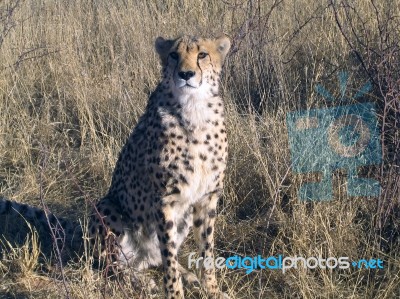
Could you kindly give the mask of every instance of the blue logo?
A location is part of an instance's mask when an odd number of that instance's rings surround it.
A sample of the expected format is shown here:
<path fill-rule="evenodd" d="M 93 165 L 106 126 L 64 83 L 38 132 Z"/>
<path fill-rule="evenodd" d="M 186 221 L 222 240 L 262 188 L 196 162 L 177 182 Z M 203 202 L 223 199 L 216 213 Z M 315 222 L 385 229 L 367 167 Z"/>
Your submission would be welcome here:
<path fill-rule="evenodd" d="M 380 192 L 380 183 L 373 179 L 358 177 L 358 167 L 381 164 L 381 154 L 380 135 L 374 103 L 367 102 L 328 108 L 291 112 L 287 114 L 287 123 L 293 172 L 304 173 L 318 172 L 323 174 L 320 182 L 305 183 L 300 187 L 298 196 L 302 200 L 331 200 L 333 196 L 332 177 L 332 172 L 338 169 L 345 169 L 347 173 L 347 196 L 378 196 Z M 346 102 L 345 96 L 348 79 L 347 73 L 341 72 L 339 76 L 339 85 L 341 96 L 338 103 Z M 322 85 L 316 85 L 316 92 L 323 96 L 326 100 L 332 102 L 337 101 Z M 352 98 L 354 100 L 362 97 L 371 89 L 371 85 L 368 81 Z"/>

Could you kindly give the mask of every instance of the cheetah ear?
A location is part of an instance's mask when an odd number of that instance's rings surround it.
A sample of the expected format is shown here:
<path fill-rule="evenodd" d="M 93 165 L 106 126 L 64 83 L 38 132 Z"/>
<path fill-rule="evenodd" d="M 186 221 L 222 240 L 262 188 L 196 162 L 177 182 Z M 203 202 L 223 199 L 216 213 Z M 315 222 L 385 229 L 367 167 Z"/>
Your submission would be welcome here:
<path fill-rule="evenodd" d="M 231 46 L 231 44 L 230 40 L 227 36 L 223 35 L 222 36 L 216 39 L 215 42 L 218 52 L 220 52 L 220 53 L 222 57 L 222 61 L 224 60 Z"/>
<path fill-rule="evenodd" d="M 161 60 L 164 65 L 166 64 L 169 53 L 170 50 L 174 43 L 174 40 L 169 40 L 165 39 L 162 37 L 158 37 L 155 41 L 155 48 L 160 57 Z"/>

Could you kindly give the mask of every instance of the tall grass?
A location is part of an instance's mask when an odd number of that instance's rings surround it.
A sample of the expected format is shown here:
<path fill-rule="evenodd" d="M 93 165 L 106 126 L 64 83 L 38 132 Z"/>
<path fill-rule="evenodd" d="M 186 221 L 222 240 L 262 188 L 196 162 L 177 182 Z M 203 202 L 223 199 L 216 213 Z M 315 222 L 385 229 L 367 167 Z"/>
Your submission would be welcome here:
<path fill-rule="evenodd" d="M 289 1 L 190 1 L 186 0 L 132 1 L 2 0 L 0 4 L 0 193 L 15 200 L 39 206 L 41 196 L 56 215 L 84 221 L 92 202 L 105 195 L 118 153 L 144 109 L 148 96 L 160 78 L 160 66 L 152 44 L 157 36 L 174 37 L 183 33 L 212 36 L 223 32 L 232 38 L 233 48 L 226 62 L 222 88 L 227 111 L 230 151 L 226 182 L 217 223 L 217 256 L 243 255 L 328 256 L 348 256 L 352 259 L 376 257 L 384 260 L 385 269 L 315 270 L 293 269 L 284 274 L 276 270 L 255 271 L 247 276 L 242 269 L 219 271 L 221 286 L 234 298 L 398 298 L 400 294 L 399 226 L 400 182 L 399 166 L 400 60 L 400 4 L 388 1 L 358 0 L 326 1 L 299 0 Z M 285 119 L 288 112 L 303 109 L 325 107 L 329 104 L 315 92 L 316 83 L 322 83 L 335 97 L 339 95 L 337 75 L 340 70 L 350 72 L 349 96 L 369 80 L 374 87 L 365 100 L 376 102 L 382 131 L 383 163 L 363 169 L 363 175 L 380 180 L 383 190 L 380 198 L 353 198 L 346 195 L 345 171 L 336 171 L 333 175 L 335 199 L 329 202 L 300 202 L 296 195 L 301 182 L 320 178 L 318 174 L 300 175 L 292 172 Z M 0 263 L 0 298 L 60 298 L 66 295 L 58 269 L 50 256 L 38 258 L 35 233 L 26 239 L 19 226 L 11 225 L 18 219 L 0 219 L 7 240 L 0 245 L 3 257 Z M 92 269 L 89 252 L 64 266 L 68 292 L 71 298 L 130 298 L 138 295 L 138 290 L 132 289 L 128 278 L 104 279 L 101 272 Z M 194 248 L 190 238 L 182 250 L 183 260 Z M 13 245 L 12 240 L 18 237 L 22 242 Z M 194 294 L 188 298 L 199 298 Z"/>

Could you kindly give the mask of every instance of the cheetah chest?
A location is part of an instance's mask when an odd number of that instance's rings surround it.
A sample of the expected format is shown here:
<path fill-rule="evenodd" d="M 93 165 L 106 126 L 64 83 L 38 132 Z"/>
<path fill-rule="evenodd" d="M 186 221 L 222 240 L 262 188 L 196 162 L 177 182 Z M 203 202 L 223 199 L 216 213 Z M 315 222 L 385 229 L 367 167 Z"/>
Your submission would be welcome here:
<path fill-rule="evenodd" d="M 225 169 L 227 146 L 225 129 L 222 124 L 209 129 L 195 129 L 189 132 L 181 128 L 175 128 L 167 131 L 165 140 L 163 142 L 164 146 L 161 156 L 161 167 L 166 177 L 167 193 L 170 188 L 170 192 L 178 191 L 185 202 L 192 204 L 196 203 L 209 193 L 214 191 L 222 187 L 223 173 Z"/>

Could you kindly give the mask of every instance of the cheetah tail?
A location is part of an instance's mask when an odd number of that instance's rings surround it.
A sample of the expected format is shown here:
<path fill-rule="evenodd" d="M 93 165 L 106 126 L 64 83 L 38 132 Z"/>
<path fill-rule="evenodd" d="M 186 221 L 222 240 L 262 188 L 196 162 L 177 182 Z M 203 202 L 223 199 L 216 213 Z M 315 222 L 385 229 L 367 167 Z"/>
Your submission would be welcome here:
<path fill-rule="evenodd" d="M 0 196 L 0 215 L 7 215 L 15 217 L 21 216 L 27 221 L 32 224 L 40 231 L 44 231 L 51 234 L 51 230 L 55 233 L 45 237 L 57 236 L 58 241 L 62 240 L 63 244 L 75 251 L 81 246 L 83 233 L 81 225 L 79 223 L 66 219 L 57 217 L 53 214 L 49 212 L 46 214 L 44 210 L 25 204 L 12 201 Z"/>

